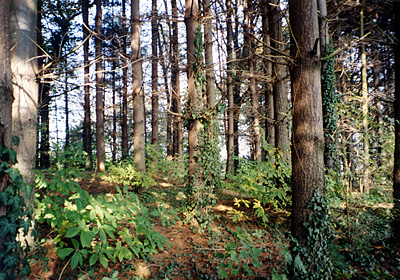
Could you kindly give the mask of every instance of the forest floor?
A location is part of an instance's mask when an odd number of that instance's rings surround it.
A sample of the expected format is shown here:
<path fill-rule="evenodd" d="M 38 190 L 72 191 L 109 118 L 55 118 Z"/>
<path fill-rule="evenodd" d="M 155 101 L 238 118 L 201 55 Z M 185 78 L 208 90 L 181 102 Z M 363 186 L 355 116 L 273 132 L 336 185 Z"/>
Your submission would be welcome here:
<path fill-rule="evenodd" d="M 287 235 L 289 227 L 288 219 L 289 213 L 285 211 L 271 211 L 267 227 L 261 225 L 251 209 L 243 207 L 240 210 L 246 213 L 240 221 L 234 221 L 231 211 L 238 208 L 234 205 L 234 198 L 241 195 L 230 191 L 225 191 L 217 195 L 217 202 L 213 208 L 213 219 L 208 228 L 202 232 L 196 231 L 196 225 L 179 221 L 170 226 L 162 226 L 161 221 L 157 219 L 153 220 L 153 228 L 168 239 L 169 246 L 145 259 L 137 259 L 114 263 L 110 262 L 106 269 L 99 262 L 92 266 L 78 266 L 75 270 L 71 270 L 69 260 L 62 260 L 58 258 L 52 240 L 55 236 L 55 232 L 48 226 L 44 224 L 39 224 L 40 242 L 31 261 L 31 275 L 29 279 L 143 279 L 220 279 L 221 262 L 226 264 L 227 279 L 271 279 L 273 272 L 277 275 L 284 272 L 284 257 L 281 251 L 288 247 L 288 240 Z M 345 255 L 358 254 L 355 247 L 337 246 L 339 261 L 343 263 L 343 277 L 338 277 L 333 279 L 400 279 L 400 263 L 386 261 L 390 258 L 394 260 L 400 260 L 400 249 L 390 250 L 382 241 L 377 239 L 375 244 L 368 244 L 369 248 L 362 252 L 370 255 L 359 259 L 350 257 L 350 260 L 340 259 Z M 139 195 L 142 201 L 149 204 L 162 200 L 176 209 L 182 206 L 184 185 L 174 184 L 156 176 L 157 185 Z M 94 196 L 97 194 L 116 193 L 116 185 L 94 176 L 89 179 L 85 179 L 79 182 L 80 186 Z M 260 266 L 256 267 L 252 258 L 246 254 L 249 244 L 253 248 L 261 249 L 259 257 Z M 236 244 L 236 253 L 226 250 L 232 242 Z M 238 233 L 246 232 L 247 240 L 238 238 Z M 180 212 L 179 217 L 184 221 L 184 216 Z M 341 240 L 337 238 L 336 243 L 341 244 Z M 371 264 L 364 263 L 370 259 Z M 232 261 L 231 267 L 228 262 Z M 238 262 L 232 260 L 237 258 Z"/>

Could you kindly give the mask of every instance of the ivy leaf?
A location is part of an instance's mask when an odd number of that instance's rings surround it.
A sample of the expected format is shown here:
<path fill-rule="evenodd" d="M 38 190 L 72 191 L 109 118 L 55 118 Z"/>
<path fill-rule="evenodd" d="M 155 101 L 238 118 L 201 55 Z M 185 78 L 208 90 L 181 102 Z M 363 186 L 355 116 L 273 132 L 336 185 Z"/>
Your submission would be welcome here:
<path fill-rule="evenodd" d="M 15 223 L 10 223 L 10 222 L 6 217 L 2 217 L 0 220 L 0 237 L 4 237 L 9 234 L 11 234 L 13 237 L 16 233 L 17 227 Z"/>
<path fill-rule="evenodd" d="M 26 233 L 28 232 L 30 227 L 31 227 L 31 220 L 29 219 L 20 219 L 19 223 L 19 227 L 22 228 L 23 228 L 24 232 Z"/>
<path fill-rule="evenodd" d="M 11 181 L 14 182 L 17 180 L 18 176 L 20 176 L 19 170 L 14 168 L 8 168 L 5 172 L 9 174 Z"/>

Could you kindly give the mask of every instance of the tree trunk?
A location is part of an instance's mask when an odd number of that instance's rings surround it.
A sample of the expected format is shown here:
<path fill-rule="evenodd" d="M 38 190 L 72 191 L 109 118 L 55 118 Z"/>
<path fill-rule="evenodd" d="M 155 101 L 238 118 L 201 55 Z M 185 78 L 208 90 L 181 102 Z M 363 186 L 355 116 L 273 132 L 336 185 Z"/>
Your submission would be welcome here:
<path fill-rule="evenodd" d="M 113 113 L 112 120 L 113 124 L 112 133 L 112 159 L 113 163 L 116 163 L 117 157 L 117 150 L 118 146 L 117 141 L 117 113 L 116 94 L 117 90 L 116 89 L 116 81 L 117 61 L 117 54 L 115 51 L 112 63 L 112 103 L 113 107 L 112 108 Z"/>
<path fill-rule="evenodd" d="M 42 78 L 38 79 L 39 83 L 39 114 L 40 139 L 38 155 L 39 160 L 38 164 L 40 168 L 50 168 L 50 153 L 49 120 L 49 107 L 50 99 L 49 95 L 50 87 L 48 81 L 45 79 Z M 41 18 L 42 20 L 42 11 L 41 11 L 43 4 L 43 0 L 38 0 L 37 27 L 37 42 L 38 46 L 37 51 L 38 53 L 39 77 L 43 76 L 42 68 L 44 60 L 43 44 L 42 27 Z"/>
<path fill-rule="evenodd" d="M 291 70 L 293 112 L 292 151 L 292 234 L 301 244 L 305 245 L 306 229 L 304 224 L 307 220 L 309 211 L 307 207 L 316 189 L 321 196 L 324 190 L 324 167 L 323 150 L 324 146 L 323 129 L 320 63 L 318 39 L 319 35 L 317 5 L 315 0 L 300 1 L 292 0 L 289 3 L 290 21 L 293 33 L 291 49 L 291 55 L 296 61 Z"/>
<path fill-rule="evenodd" d="M 232 47 L 233 41 L 232 18 L 232 0 L 226 0 L 227 13 L 227 17 L 226 21 L 227 27 L 227 69 L 228 67 L 227 76 L 227 86 L 228 108 L 228 120 L 227 143 L 227 157 L 226 174 L 233 173 L 233 164 L 234 142 L 234 103 L 233 80 L 234 73 L 233 70 L 233 51 Z"/>
<path fill-rule="evenodd" d="M 253 5 L 250 0 L 244 0 L 244 31 L 248 52 L 249 76 L 249 90 L 251 97 L 251 104 L 252 126 L 252 137 L 253 159 L 255 161 L 261 162 L 261 137 L 259 115 L 259 106 L 256 76 L 256 63 L 255 52 L 254 35 L 253 14 L 254 14 Z"/>
<path fill-rule="evenodd" d="M 393 26 L 394 27 L 396 40 L 394 45 L 395 65 L 395 101 L 394 105 L 395 121 L 395 140 L 394 163 L 393 188 L 394 207 L 393 210 L 394 219 L 392 223 L 393 234 L 396 240 L 398 241 L 400 237 L 400 42 L 400 2 L 394 0 L 394 13 L 395 11 Z"/>
<path fill-rule="evenodd" d="M 172 10 L 172 27 L 173 31 L 172 40 L 172 71 L 171 75 L 172 91 L 172 112 L 174 113 L 173 118 L 173 154 L 174 158 L 182 156 L 182 145 L 183 135 L 182 130 L 181 107 L 180 85 L 179 72 L 179 53 L 178 30 L 178 12 L 176 0 L 171 0 Z"/>
<path fill-rule="evenodd" d="M 36 75 L 38 73 L 37 64 L 36 26 L 37 4 L 35 0 L 28 0 L 24 1 L 12 1 L 11 21 L 10 22 L 11 36 L 10 40 L 13 47 L 11 53 L 11 66 L 13 74 L 13 80 L 14 102 L 12 107 L 13 123 L 13 132 L 20 140 L 19 145 L 15 147 L 18 162 L 15 166 L 20 172 L 25 183 L 31 187 L 32 191 L 28 198 L 27 193 L 21 193 L 28 208 L 33 212 L 34 208 L 36 143 L 38 101 L 38 85 Z M 22 238 L 33 248 L 34 246 L 34 238 L 31 232 Z"/>
<path fill-rule="evenodd" d="M 127 56 L 127 42 L 126 38 L 127 34 L 126 21 L 126 5 L 125 0 L 122 0 L 122 5 L 123 29 L 122 58 L 123 76 L 123 80 L 122 115 L 122 126 L 121 124 L 122 136 L 121 142 L 122 148 L 122 159 L 126 159 L 129 153 L 128 140 L 128 123 L 127 119 L 128 115 L 128 92 L 127 77 L 128 73 Z"/>
<path fill-rule="evenodd" d="M 103 69 L 102 62 L 103 64 L 102 53 L 102 11 L 101 0 L 96 0 L 96 15 L 95 19 L 96 35 L 95 39 L 96 61 L 96 126 L 96 148 L 97 152 L 96 171 L 99 172 L 105 172 L 105 153 L 104 130 L 104 113 L 103 92 L 104 88 L 103 81 Z"/>
<path fill-rule="evenodd" d="M 153 146 L 156 153 L 158 152 L 158 129 L 159 117 L 158 98 L 159 100 L 158 93 L 158 54 L 157 49 L 158 27 L 157 23 L 158 21 L 157 4 L 157 0 L 152 0 L 152 17 L 151 21 L 152 35 L 152 136 L 151 143 Z M 152 159 L 153 164 L 155 164 L 157 160 L 157 156 Z"/>
<path fill-rule="evenodd" d="M 263 61 L 264 97 L 264 122 L 265 140 L 273 150 L 262 149 L 262 156 L 263 160 L 267 159 L 271 162 L 274 162 L 274 158 L 273 153 L 275 146 L 275 135 L 274 112 L 274 99 L 271 75 L 272 75 L 271 48 L 270 50 L 271 43 L 270 36 L 269 10 L 270 10 L 269 4 L 267 0 L 263 0 L 260 4 L 260 8 L 262 12 L 262 27 L 263 49 L 263 53 L 264 57 Z"/>
<path fill-rule="evenodd" d="M 90 115 L 91 111 L 90 100 L 90 76 L 89 53 L 89 0 L 83 0 L 82 3 L 83 30 L 83 36 L 84 44 L 83 48 L 84 52 L 84 110 L 83 133 L 83 147 L 84 151 L 88 153 L 88 159 L 86 166 L 87 168 L 91 168 L 91 155 L 92 151 L 91 142 L 91 132 Z"/>
<path fill-rule="evenodd" d="M 202 125 L 199 118 L 194 115 L 201 110 L 201 106 L 200 102 L 202 99 L 195 85 L 194 70 L 194 65 L 196 61 L 195 54 L 195 40 L 199 24 L 199 5 L 198 0 L 186 0 L 185 9 L 185 19 L 187 39 L 187 67 L 188 89 L 188 110 L 190 115 L 188 121 L 189 133 L 188 137 L 189 163 L 188 169 L 189 181 L 189 189 L 192 191 L 198 190 L 202 188 L 202 175 L 198 168 L 199 166 L 198 161 L 199 133 L 202 128 Z"/>
<path fill-rule="evenodd" d="M 132 0 L 131 5 L 132 30 L 131 31 L 132 69 L 133 83 L 132 87 L 133 93 L 133 107 L 134 113 L 133 117 L 134 121 L 134 158 L 136 170 L 142 173 L 146 173 L 145 158 L 145 138 L 144 133 L 145 133 L 144 110 L 144 94 L 142 88 L 142 58 L 141 53 L 140 30 L 140 23 L 139 0 Z"/>
<path fill-rule="evenodd" d="M 70 138 L 69 116 L 69 103 L 68 98 L 69 100 L 68 81 L 68 77 L 67 62 L 67 58 L 65 58 L 64 65 L 64 72 L 65 78 L 64 88 L 64 92 L 65 112 L 65 130 L 66 134 L 65 141 L 65 148 L 66 150 L 69 146 Z"/>
<path fill-rule="evenodd" d="M 204 24 L 204 36 L 205 56 L 206 78 L 207 83 L 206 87 L 207 107 L 210 109 L 214 108 L 216 104 L 216 98 L 215 79 L 214 68 L 213 55 L 212 24 L 212 20 L 211 5 L 210 0 L 204 0 L 204 15 L 205 19 Z"/>
<path fill-rule="evenodd" d="M 10 54 L 10 5 L 11 1 L 7 0 L 1 0 L 0 5 L 0 81 L 0 146 L 10 148 L 12 148 L 12 106 L 14 98 L 13 95 L 12 78 Z M 5 215 L 3 205 L 0 208 L 0 216 Z M 4 191 L 3 180 L 0 183 L 0 192 Z"/>
<path fill-rule="evenodd" d="M 279 149 L 288 161 L 290 158 L 289 148 L 290 144 L 289 137 L 288 98 L 285 79 L 286 75 L 285 62 L 281 54 L 285 51 L 285 47 L 282 28 L 282 13 L 279 7 L 279 0 L 272 0 L 270 7 L 271 10 L 270 15 L 270 26 L 271 46 L 281 53 L 273 52 L 272 55 L 276 55 L 272 68 L 273 89 L 274 101 L 275 138 L 275 148 Z"/>
<path fill-rule="evenodd" d="M 366 57 L 365 44 L 363 40 L 361 43 L 361 72 L 362 94 L 362 104 L 363 126 L 363 133 L 364 155 L 364 171 L 362 175 L 362 183 L 360 187 L 361 193 L 366 192 L 364 193 L 369 193 L 370 183 L 370 168 L 369 164 L 370 154 L 369 149 L 368 126 L 368 104 L 369 100 L 368 95 L 367 70 L 367 62 Z M 363 8 L 361 8 L 360 15 L 360 38 L 364 37 L 364 15 Z"/>

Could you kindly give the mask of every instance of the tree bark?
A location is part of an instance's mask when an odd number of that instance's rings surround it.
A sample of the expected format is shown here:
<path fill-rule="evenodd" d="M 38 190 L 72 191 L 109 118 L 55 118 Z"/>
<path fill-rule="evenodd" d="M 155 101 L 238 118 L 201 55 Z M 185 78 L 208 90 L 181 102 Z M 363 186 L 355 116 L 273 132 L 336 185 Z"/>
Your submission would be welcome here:
<path fill-rule="evenodd" d="M 49 122 L 49 108 L 50 98 L 49 94 L 50 88 L 48 81 L 40 77 L 44 74 L 42 68 L 44 60 L 43 44 L 42 25 L 41 21 L 42 17 L 42 11 L 41 11 L 43 4 L 43 0 L 38 0 L 37 27 L 37 42 L 38 46 L 37 50 L 38 54 L 38 67 L 40 72 L 39 75 L 40 79 L 38 79 L 39 85 L 39 116 L 40 138 L 38 138 L 39 144 L 38 146 L 39 148 L 37 156 L 39 160 L 37 165 L 41 168 L 46 168 L 50 167 L 50 151 Z"/>
<path fill-rule="evenodd" d="M 232 18 L 232 0 L 226 0 L 227 13 L 227 17 L 226 21 L 227 27 L 227 47 L 226 45 L 227 53 L 227 69 L 228 67 L 227 76 L 227 86 L 228 108 L 228 121 L 227 144 L 227 157 L 226 174 L 233 173 L 233 164 L 234 142 L 234 103 L 233 80 L 233 74 L 234 76 L 233 67 L 233 46 L 232 48 L 233 41 Z"/>
<path fill-rule="evenodd" d="M 144 102 L 144 94 L 142 88 L 142 58 L 141 53 L 140 30 L 140 23 L 139 0 L 132 0 L 131 5 L 132 31 L 131 29 L 132 70 L 133 82 L 132 88 L 133 92 L 133 107 L 134 113 L 133 117 L 134 121 L 134 158 L 136 170 L 142 173 L 146 173 L 145 158 L 145 141 Z"/>
<path fill-rule="evenodd" d="M 96 34 L 95 41 L 96 63 L 96 148 L 97 152 L 96 161 L 96 172 L 105 172 L 105 153 L 104 130 L 104 112 L 103 93 L 104 89 L 103 80 L 103 69 L 102 62 L 103 64 L 102 53 L 102 5 L 101 0 L 96 0 L 96 13 L 95 22 Z"/>
<path fill-rule="evenodd" d="M 369 148 L 368 129 L 368 104 L 369 100 L 368 95 L 367 70 L 367 64 L 365 46 L 365 44 L 362 40 L 361 45 L 361 73 L 362 95 L 362 104 L 363 126 L 363 133 L 364 155 L 364 171 L 362 175 L 362 183 L 360 187 L 361 193 L 366 192 L 364 193 L 369 193 L 370 183 L 370 166 L 369 162 L 370 156 Z M 360 16 L 360 38 L 364 37 L 364 11 L 361 7 Z"/>
<path fill-rule="evenodd" d="M 204 36 L 205 56 L 206 78 L 207 83 L 206 86 L 207 107 L 210 109 L 215 107 L 216 103 L 215 75 L 214 72 L 213 50 L 212 29 L 212 20 L 211 5 L 210 0 L 204 0 L 204 15 L 205 19 L 204 24 Z"/>
<path fill-rule="evenodd" d="M 249 90 L 251 98 L 252 131 L 252 140 L 253 160 L 256 161 L 261 162 L 261 139 L 259 110 L 259 106 L 257 86 L 256 76 L 256 65 L 254 37 L 254 28 L 252 15 L 254 14 L 253 5 L 250 0 L 244 0 L 243 4 L 244 8 L 244 31 L 248 52 L 249 76 Z"/>
<path fill-rule="evenodd" d="M 189 189 L 194 190 L 202 187 L 202 175 L 198 168 L 198 159 L 199 133 L 202 128 L 202 124 L 198 118 L 194 116 L 201 108 L 200 100 L 203 100 L 199 94 L 195 84 L 194 71 L 194 66 L 196 59 L 194 55 L 195 51 L 195 38 L 198 31 L 199 21 L 199 5 L 198 0 L 186 0 L 185 9 L 185 19 L 187 39 L 187 68 L 188 90 L 188 106 L 190 114 L 188 121 L 189 133 L 188 137 L 189 163 L 188 169 L 189 181 Z"/>
<path fill-rule="evenodd" d="M 158 54 L 157 49 L 158 27 L 157 23 L 158 21 L 157 4 L 157 0 L 152 0 L 152 17 L 151 21 L 152 39 L 152 136 L 151 143 L 153 146 L 156 153 L 158 152 L 158 131 L 159 117 L 158 98 L 159 100 L 158 93 Z M 152 159 L 153 164 L 155 164 L 157 160 L 157 156 Z"/>
<path fill-rule="evenodd" d="M 12 107 L 13 123 L 13 132 L 20 140 L 19 145 L 15 147 L 18 162 L 15 166 L 20 172 L 25 183 L 31 187 L 32 191 L 28 197 L 26 192 L 22 193 L 27 207 L 33 212 L 34 208 L 34 203 L 36 144 L 37 118 L 38 106 L 38 85 L 36 75 L 38 73 L 37 60 L 36 30 L 37 4 L 35 0 L 26 0 L 24 1 L 12 1 L 12 7 L 10 24 L 11 36 L 10 40 L 13 47 L 11 53 L 11 66 L 13 74 L 13 88 L 15 100 Z M 31 232 L 22 238 L 33 248 L 34 246 L 34 238 Z"/>
<path fill-rule="evenodd" d="M 289 147 L 290 145 L 289 130 L 288 105 L 289 105 L 285 79 L 286 75 L 286 68 L 284 59 L 281 53 L 285 52 L 285 48 L 282 27 L 282 13 L 279 7 L 280 0 L 272 0 L 270 6 L 270 25 L 271 47 L 279 51 L 280 53 L 272 51 L 272 55 L 276 55 L 272 68 L 273 89 L 274 103 L 275 136 L 275 148 L 279 149 L 279 151 L 283 153 L 284 158 L 288 160 L 290 159 Z"/>
<path fill-rule="evenodd" d="M 172 112 L 174 113 L 173 118 L 173 156 L 174 158 L 182 156 L 182 142 L 183 138 L 181 112 L 180 80 L 179 77 L 179 53 L 178 30 L 178 12 L 176 0 L 171 0 L 172 12 L 172 27 L 173 31 L 172 40 L 172 64 L 171 68 L 172 98 Z"/>
<path fill-rule="evenodd" d="M 89 0 L 83 0 L 82 3 L 83 30 L 83 37 L 84 43 L 83 47 L 84 53 L 84 110 L 83 133 L 83 147 L 84 151 L 88 153 L 89 160 L 87 162 L 86 167 L 89 168 L 91 167 L 91 155 L 92 151 L 91 142 L 91 131 L 90 116 L 91 112 L 90 99 L 90 76 L 89 53 Z"/>
<path fill-rule="evenodd" d="M 274 162 L 274 158 L 273 153 L 275 146 L 275 134 L 274 111 L 274 97 L 273 93 L 272 72 L 271 51 L 270 46 L 271 46 L 269 17 L 270 17 L 269 11 L 270 9 L 269 4 L 267 0 L 262 0 L 259 5 L 262 12 L 262 28 L 263 50 L 263 69 L 264 89 L 263 87 L 264 95 L 264 135 L 265 133 L 264 140 L 268 143 L 272 150 L 262 149 L 262 159 L 267 161 L 267 158 L 270 162 Z"/>
<path fill-rule="evenodd" d="M 127 34 L 126 19 L 126 4 L 125 0 L 122 0 L 122 5 L 123 29 L 122 56 L 123 78 L 123 86 L 122 109 L 122 126 L 121 124 L 122 136 L 121 142 L 122 148 L 122 159 L 126 159 L 129 154 L 128 139 L 128 95 L 127 74 L 128 76 L 127 53 L 127 42 L 126 38 Z"/>
<path fill-rule="evenodd" d="M 299 240 L 300 244 L 305 244 L 306 230 L 304 226 L 308 216 L 307 206 L 316 190 L 322 195 L 324 190 L 324 167 L 323 150 L 324 146 L 322 106 L 320 65 L 319 48 L 318 42 L 319 34 L 317 11 L 317 2 L 313 0 L 302 1 L 290 0 L 289 5 L 290 20 L 292 31 L 291 57 L 295 59 L 295 63 L 290 72 L 291 76 L 292 100 L 293 107 L 292 154 L 292 235 Z"/>
<path fill-rule="evenodd" d="M 395 101 L 394 105 L 395 121 L 395 139 L 394 162 L 393 187 L 394 206 L 393 211 L 394 219 L 392 223 L 393 234 L 396 240 L 398 241 L 400 237 L 400 42 L 400 1 L 394 1 L 394 20 L 393 25 L 395 33 L 395 36 L 397 39 L 394 46 L 395 64 Z"/>

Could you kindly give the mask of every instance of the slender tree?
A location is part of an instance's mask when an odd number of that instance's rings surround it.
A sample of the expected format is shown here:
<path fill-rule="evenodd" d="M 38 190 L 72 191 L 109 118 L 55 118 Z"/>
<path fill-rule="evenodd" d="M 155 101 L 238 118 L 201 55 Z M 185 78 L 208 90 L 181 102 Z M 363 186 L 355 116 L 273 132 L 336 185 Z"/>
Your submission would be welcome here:
<path fill-rule="evenodd" d="M 274 100 L 274 111 L 275 133 L 275 147 L 284 153 L 285 158 L 289 160 L 290 156 L 288 149 L 290 143 L 289 132 L 288 104 L 289 105 L 286 87 L 286 83 L 285 78 L 287 74 L 284 57 L 285 45 L 282 26 L 282 12 L 280 9 L 279 0 L 272 0 L 269 5 L 270 13 L 269 21 L 272 52 L 274 59 L 272 67 L 273 92 Z"/>
<path fill-rule="evenodd" d="M 90 160 L 92 151 L 91 144 L 91 134 L 90 115 L 91 111 L 90 100 L 90 79 L 89 50 L 89 0 L 84 0 L 82 1 L 83 33 L 83 37 L 84 43 L 83 47 L 84 53 L 84 110 L 83 133 L 83 148 L 88 154 Z M 91 163 L 89 159 L 87 167 L 90 167 Z"/>
<path fill-rule="evenodd" d="M 196 115 L 201 109 L 201 103 L 202 98 L 196 87 L 194 65 L 196 62 L 195 52 L 196 48 L 195 43 L 195 39 L 198 32 L 199 22 L 199 5 L 198 0 L 186 0 L 185 5 L 185 18 L 187 41 L 187 66 L 188 88 L 188 107 L 189 114 L 188 121 L 189 133 L 188 137 L 189 163 L 188 169 L 189 181 L 189 190 L 192 192 L 198 192 L 202 187 L 202 175 L 198 168 L 199 166 L 198 161 L 199 133 L 202 128 L 202 124 L 200 120 Z M 194 197 L 194 200 L 200 199 L 200 197 Z"/>
<path fill-rule="evenodd" d="M 255 46 L 254 41 L 254 34 L 253 15 L 254 13 L 253 8 L 253 4 L 251 0 L 244 0 L 243 4 L 244 8 L 244 31 L 248 53 L 249 77 L 249 90 L 251 98 L 251 107 L 252 129 L 252 144 L 253 160 L 261 162 L 261 139 L 259 109 L 259 98 L 257 89 L 256 72 Z"/>
<path fill-rule="evenodd" d="M 159 113 L 159 108 L 158 101 L 159 97 L 158 88 L 158 54 L 157 50 L 158 26 L 157 0 L 152 0 L 152 17 L 151 21 L 152 39 L 152 136 L 151 143 L 157 153 L 158 151 L 158 141 Z M 157 159 L 156 157 L 152 158 L 154 164 Z"/>
<path fill-rule="evenodd" d="M 132 88 L 133 92 L 134 128 L 134 157 L 136 170 L 143 173 L 146 173 L 145 160 L 145 136 L 144 107 L 144 94 L 142 88 L 142 58 L 141 53 L 140 30 L 140 23 L 139 0 L 132 0 L 131 5 L 131 16 L 132 24 L 131 31 L 132 69 L 133 83 Z"/>
<path fill-rule="evenodd" d="M 228 67 L 227 76 L 227 86 L 228 108 L 228 120 L 227 143 L 227 159 L 226 174 L 233 172 L 233 165 L 234 143 L 234 104 L 234 91 L 233 78 L 234 74 L 233 69 L 233 40 L 232 17 L 232 0 L 226 0 L 227 14 L 226 25 L 227 23 L 227 69 Z"/>
<path fill-rule="evenodd" d="M 35 1 L 31 0 L 25 1 L 12 1 L 10 26 L 11 32 L 11 36 L 10 40 L 13 47 L 11 53 L 11 66 L 13 74 L 13 90 L 15 99 L 12 107 L 13 125 L 13 134 L 20 139 L 19 145 L 15 147 L 18 162 L 15 166 L 20 172 L 23 177 L 24 182 L 31 187 L 31 191 L 28 197 L 28 192 L 21 193 L 28 208 L 32 211 L 34 210 L 34 201 L 36 145 L 37 118 L 38 106 L 38 85 L 36 77 L 38 72 L 37 61 L 36 26 L 37 6 Z M 34 246 L 34 237 L 31 232 L 22 238 L 33 248 Z"/>
<path fill-rule="evenodd" d="M 176 0 L 171 0 L 172 8 L 172 28 L 173 32 L 172 37 L 172 59 L 171 72 L 172 94 L 172 101 L 173 123 L 173 157 L 180 157 L 182 154 L 182 144 L 183 134 L 182 129 L 181 108 L 180 84 L 179 71 L 179 53 L 178 30 L 178 10 Z"/>
<path fill-rule="evenodd" d="M 122 0 L 122 28 L 123 32 L 121 60 L 122 60 L 123 85 L 122 102 L 122 123 L 121 127 L 122 133 L 122 139 L 121 143 L 122 147 L 122 159 L 124 159 L 128 156 L 129 152 L 128 141 L 128 92 L 127 77 L 128 73 L 127 56 L 127 43 L 126 12 L 126 4 L 125 0 Z"/>
<path fill-rule="evenodd" d="M 400 1 L 394 1 L 394 18 L 393 25 L 395 33 L 395 38 L 396 38 L 394 46 L 395 64 L 395 102 L 394 106 L 395 120 L 395 140 L 394 163 L 393 188 L 394 207 L 393 209 L 394 219 L 392 225 L 394 238 L 398 241 L 400 237 Z"/>
<path fill-rule="evenodd" d="M 365 43 L 362 39 L 360 53 L 361 51 L 361 80 L 362 90 L 361 88 L 362 96 L 362 104 L 363 126 L 363 134 L 364 156 L 364 164 L 362 179 L 362 183 L 360 187 L 360 191 L 367 193 L 369 192 L 370 184 L 370 166 L 369 159 L 370 161 L 369 142 L 369 138 L 368 131 L 369 123 L 368 119 L 369 111 L 368 107 L 369 99 L 368 94 L 367 71 L 367 63 L 366 56 Z M 360 16 L 360 37 L 363 38 L 365 34 L 364 33 L 364 9 L 365 8 L 361 7 Z"/>
<path fill-rule="evenodd" d="M 96 172 L 105 172 L 105 158 L 104 125 L 104 109 L 103 96 L 104 90 L 103 81 L 104 77 L 103 73 L 102 44 L 102 4 L 101 0 L 96 0 L 96 12 L 95 21 L 96 35 L 95 39 L 96 65 L 96 148 L 97 152 L 96 161 Z"/>

